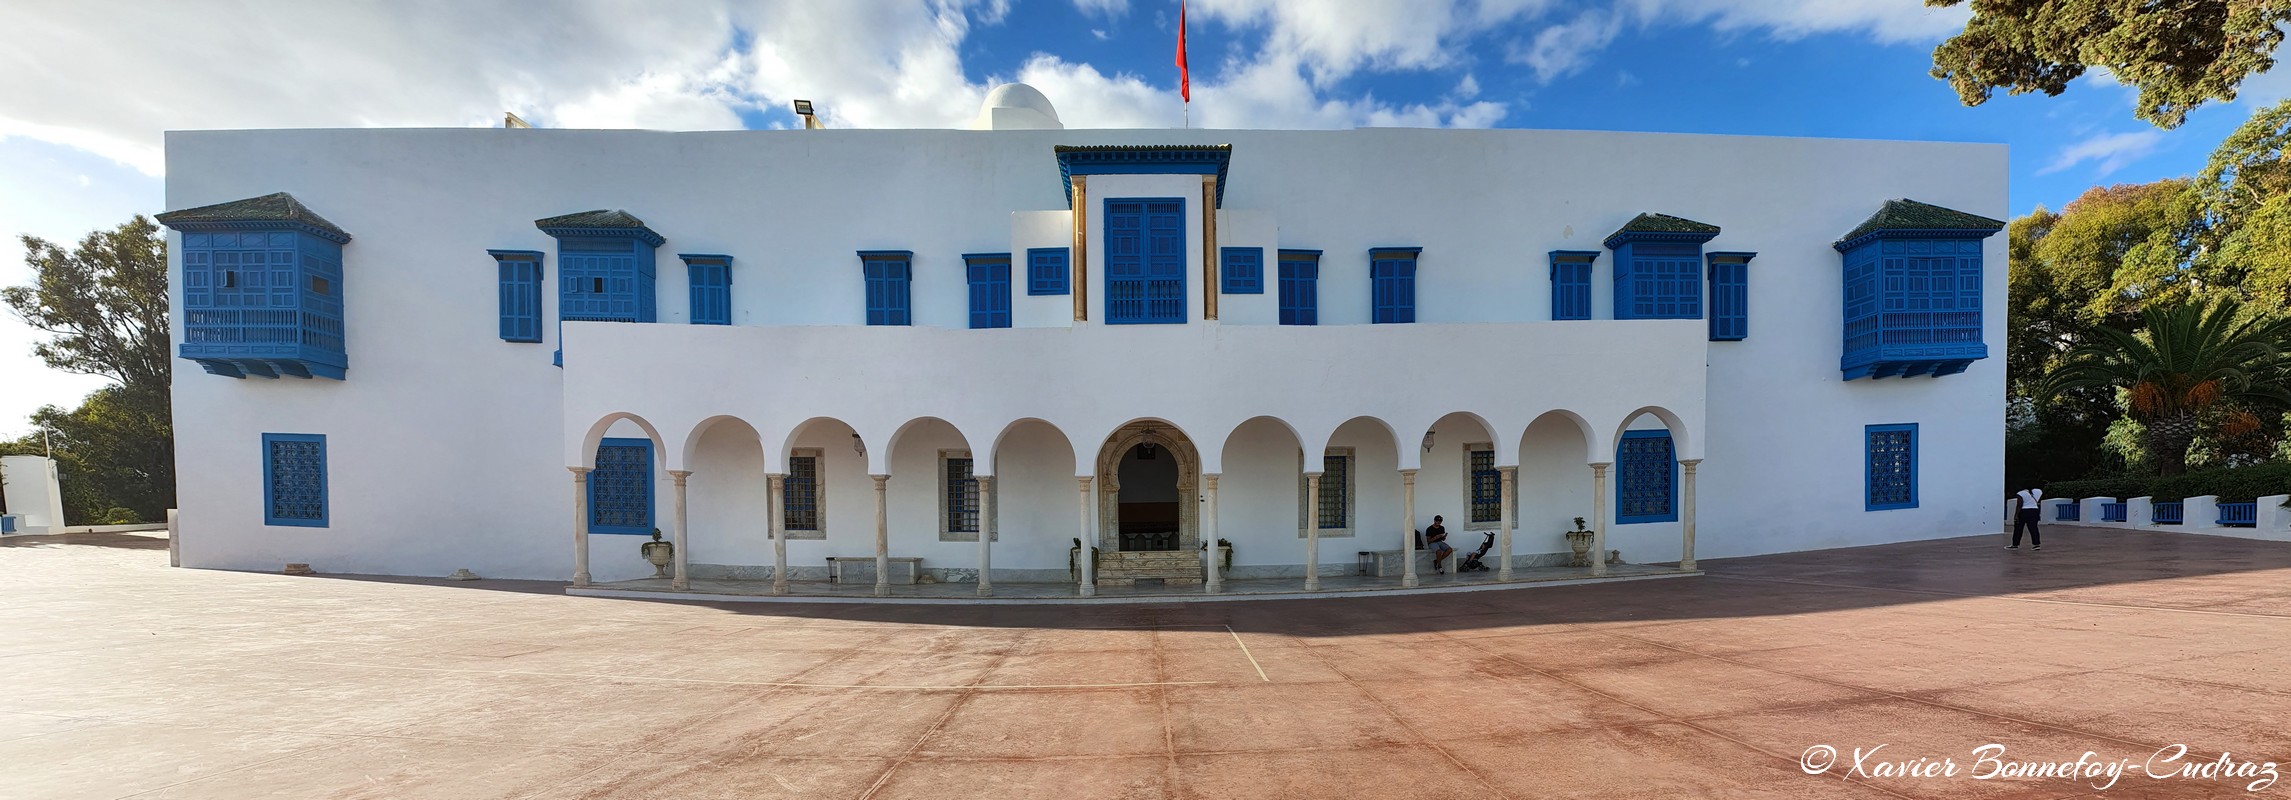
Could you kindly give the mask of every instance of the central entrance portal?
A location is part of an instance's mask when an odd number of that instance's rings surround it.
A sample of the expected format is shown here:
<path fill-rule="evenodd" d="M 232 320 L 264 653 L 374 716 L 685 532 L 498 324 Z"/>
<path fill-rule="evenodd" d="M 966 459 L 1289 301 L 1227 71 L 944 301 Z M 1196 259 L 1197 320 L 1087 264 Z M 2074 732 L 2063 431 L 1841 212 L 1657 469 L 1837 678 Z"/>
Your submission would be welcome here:
<path fill-rule="evenodd" d="M 1118 543 L 1120 551 L 1173 551 L 1179 549 L 1179 521 L 1178 470 L 1175 458 L 1156 442 L 1145 442 L 1133 447 L 1123 455 L 1119 466 Z"/>
<path fill-rule="evenodd" d="M 1100 523 L 1098 549 L 1119 553 L 1138 553 L 1184 551 L 1190 555 L 1199 548 L 1196 487 L 1200 472 L 1199 456 L 1191 440 L 1169 424 L 1156 421 L 1138 421 L 1119 428 L 1103 444 L 1096 462 Z"/>

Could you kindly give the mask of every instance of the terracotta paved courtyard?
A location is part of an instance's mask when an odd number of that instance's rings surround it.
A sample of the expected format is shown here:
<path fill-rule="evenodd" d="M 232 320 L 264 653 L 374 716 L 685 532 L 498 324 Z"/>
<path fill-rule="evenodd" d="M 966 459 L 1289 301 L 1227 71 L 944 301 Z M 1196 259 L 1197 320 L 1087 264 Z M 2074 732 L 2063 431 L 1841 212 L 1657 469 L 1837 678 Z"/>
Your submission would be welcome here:
<path fill-rule="evenodd" d="M 2241 796 L 2258 777 L 2148 777 L 2219 760 L 2291 761 L 2291 545 L 2199 536 L 2052 528 L 2045 552 L 2005 552 L 1989 537 L 1704 563 L 1705 578 L 1409 597 L 1138 606 L 968 607 L 755 604 L 720 607 L 563 596 L 560 584 L 407 582 L 168 569 L 161 540 L 125 535 L 13 539 L 0 548 L 0 798 L 1097 798 L 1902 797 Z M 1999 767 L 2079 759 L 2099 769 L 2130 762 L 2120 778 L 2009 778 Z M 1922 759 L 1955 761 L 1956 777 L 1902 777 L 1879 767 Z M 1799 764 L 1825 744 L 1840 752 L 1827 774 L 1812 777 Z M 1853 750 L 1885 745 L 1852 781 Z M 1975 749 L 1993 742 L 2005 749 L 1985 765 Z"/>

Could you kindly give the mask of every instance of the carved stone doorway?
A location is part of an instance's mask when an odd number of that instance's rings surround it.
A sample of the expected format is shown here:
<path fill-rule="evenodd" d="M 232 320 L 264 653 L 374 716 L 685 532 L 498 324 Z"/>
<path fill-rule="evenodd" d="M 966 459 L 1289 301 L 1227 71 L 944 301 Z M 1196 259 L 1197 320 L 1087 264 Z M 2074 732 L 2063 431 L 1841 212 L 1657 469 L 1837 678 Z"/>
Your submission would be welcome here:
<path fill-rule="evenodd" d="M 1193 551 L 1199 547 L 1197 494 L 1200 458 L 1193 443 L 1173 426 L 1152 420 L 1127 424 L 1107 439 L 1099 455 L 1096 472 L 1100 494 L 1099 548 L 1114 552 Z"/>

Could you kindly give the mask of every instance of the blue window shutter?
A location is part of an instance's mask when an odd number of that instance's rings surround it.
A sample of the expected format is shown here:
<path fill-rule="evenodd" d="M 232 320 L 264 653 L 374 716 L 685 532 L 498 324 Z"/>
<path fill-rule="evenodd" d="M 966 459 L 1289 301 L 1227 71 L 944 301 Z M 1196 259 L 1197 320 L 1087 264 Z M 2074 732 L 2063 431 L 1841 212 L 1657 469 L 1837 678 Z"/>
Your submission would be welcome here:
<path fill-rule="evenodd" d="M 1264 290 L 1262 264 L 1264 256 L 1264 248 L 1227 247 L 1221 249 L 1221 275 L 1223 283 L 1222 292 L 1226 294 L 1262 294 Z"/>
<path fill-rule="evenodd" d="M 688 272 L 690 323 L 695 324 L 728 325 L 732 322 L 730 295 L 731 274 L 729 257 L 709 255 L 679 255 L 687 262 Z"/>
<path fill-rule="evenodd" d="M 1616 495 L 1617 523 L 1622 524 L 1677 521 L 1676 486 L 1677 461 L 1673 449 L 1672 439 L 1668 431 L 1633 430 L 1625 432 L 1618 444 L 1615 464 L 1617 475 Z"/>
<path fill-rule="evenodd" d="M 965 255 L 967 279 L 969 288 L 969 328 L 1011 328 L 1011 296 L 1009 256 L 1005 254 Z"/>
<path fill-rule="evenodd" d="M 1748 261 L 1755 254 L 1745 253 L 1714 253 L 1709 255 L 1709 340 L 1714 341 L 1739 341 L 1747 338 L 1747 277 Z"/>
<path fill-rule="evenodd" d="M 1917 507 L 1916 455 L 1917 424 L 1870 425 L 1865 427 L 1865 511 L 1913 508 Z"/>
<path fill-rule="evenodd" d="M 1285 325 L 1317 325 L 1317 278 L 1318 254 L 1298 255 L 1284 253 L 1278 261 L 1279 323 Z"/>
<path fill-rule="evenodd" d="M 1035 248 L 1027 250 L 1028 276 L 1027 292 L 1030 296 L 1069 295 L 1070 269 L 1069 248 Z"/>
<path fill-rule="evenodd" d="M 1106 324 L 1177 324 L 1186 321 L 1184 200 L 1180 198 L 1126 199 L 1106 200 Z"/>
<path fill-rule="evenodd" d="M 866 324 L 871 325 L 885 325 L 900 326 L 911 324 L 910 294 L 911 254 L 903 251 L 863 251 L 861 255 L 866 298 Z"/>
<path fill-rule="evenodd" d="M 1552 296 L 1551 319 L 1556 320 L 1587 320 L 1591 318 L 1591 282 L 1593 263 L 1598 255 L 1597 251 L 1551 251 L 1549 255 Z"/>
<path fill-rule="evenodd" d="M 520 251 L 494 251 L 498 271 L 499 338 L 505 341 L 534 343 L 542 341 L 541 314 L 541 253 Z"/>
<path fill-rule="evenodd" d="M 623 534 L 646 535 L 654 528 L 653 505 L 653 449 L 650 439 L 606 438 L 601 441 L 597 450 L 595 467 L 589 475 L 589 531 L 595 534 Z"/>
<path fill-rule="evenodd" d="M 264 462 L 264 525 L 328 528 L 329 513 L 328 506 L 326 440 L 325 435 L 265 433 L 261 437 Z"/>
<path fill-rule="evenodd" d="M 1416 259 L 1414 253 L 1397 251 L 1371 251 L 1372 307 L 1372 323 L 1411 323 L 1415 321 L 1415 287 Z"/>

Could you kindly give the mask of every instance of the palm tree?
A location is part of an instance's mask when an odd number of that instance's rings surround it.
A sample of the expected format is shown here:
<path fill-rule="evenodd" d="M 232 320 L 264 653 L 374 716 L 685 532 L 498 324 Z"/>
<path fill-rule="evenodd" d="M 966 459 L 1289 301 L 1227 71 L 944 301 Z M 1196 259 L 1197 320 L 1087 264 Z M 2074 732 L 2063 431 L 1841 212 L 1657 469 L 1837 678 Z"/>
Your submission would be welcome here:
<path fill-rule="evenodd" d="M 2225 296 L 2214 302 L 2191 300 L 2142 310 L 2145 331 L 2132 333 L 2109 327 L 2095 328 L 2095 341 L 2073 349 L 2042 379 L 2037 396 L 2041 403 L 2078 388 L 2110 388 L 2122 390 L 2128 395 L 2131 416 L 2145 425 L 2148 453 L 2164 476 L 2183 472 L 2188 449 L 2201 430 L 2226 404 L 2291 406 L 2291 317 L 2242 313 L 2239 301 Z"/>

